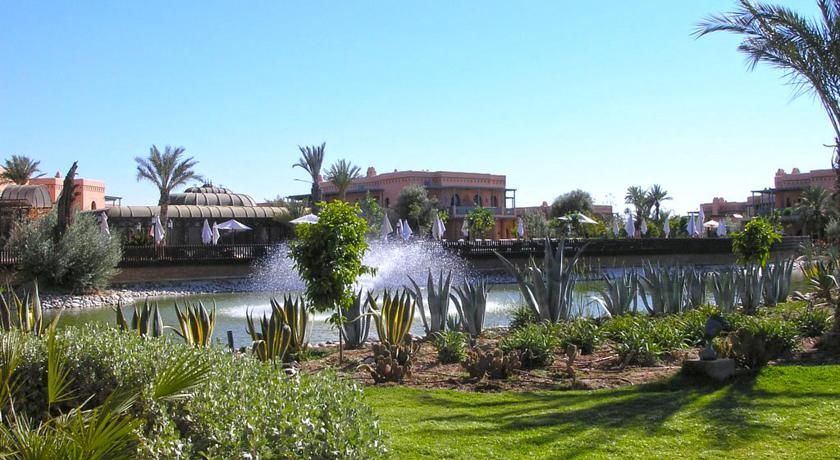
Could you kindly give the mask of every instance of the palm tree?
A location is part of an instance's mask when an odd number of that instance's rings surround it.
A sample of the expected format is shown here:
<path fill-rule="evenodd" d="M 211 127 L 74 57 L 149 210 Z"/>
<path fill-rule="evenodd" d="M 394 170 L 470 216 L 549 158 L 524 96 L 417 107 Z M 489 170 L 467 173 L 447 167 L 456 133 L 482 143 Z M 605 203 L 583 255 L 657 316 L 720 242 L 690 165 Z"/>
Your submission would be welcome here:
<path fill-rule="evenodd" d="M 625 203 L 633 205 L 636 210 L 636 226 L 639 227 L 643 218 L 649 215 L 650 207 L 650 200 L 647 192 L 640 186 L 629 186 L 626 192 L 625 199 Z"/>
<path fill-rule="evenodd" d="M 342 159 L 332 165 L 327 173 L 327 179 L 337 187 L 340 199 L 344 202 L 346 199 L 346 191 L 355 179 L 359 178 L 360 172 L 360 168 L 345 160 Z"/>
<path fill-rule="evenodd" d="M 733 33 L 744 38 L 737 50 L 747 55 L 750 70 L 762 62 L 782 70 L 796 88 L 796 95 L 811 93 L 818 97 L 824 108 L 835 133 L 834 151 L 832 164 L 837 174 L 837 189 L 835 193 L 840 192 L 840 55 L 837 51 L 840 47 L 840 0 L 816 0 L 819 11 L 818 18 L 809 18 L 784 6 L 760 3 L 749 0 L 738 0 L 738 8 L 733 12 L 721 15 L 712 15 L 699 24 L 695 33 L 697 37 L 720 31 Z"/>
<path fill-rule="evenodd" d="M 28 183 L 30 179 L 42 177 L 44 174 L 34 175 L 40 171 L 38 168 L 40 161 L 35 161 L 26 156 L 12 155 L 11 158 L 5 160 L 2 173 L 0 171 L 0 179 L 20 185 L 24 185 Z"/>
<path fill-rule="evenodd" d="M 177 186 L 184 185 L 189 181 L 203 179 L 193 169 L 198 162 L 192 157 L 184 158 L 184 147 L 173 148 L 166 146 L 162 154 L 154 144 L 152 145 L 148 158 L 136 157 L 137 169 L 137 180 L 146 180 L 153 183 L 158 188 L 160 195 L 159 201 L 161 222 L 165 224 L 168 211 L 169 196 Z"/>
<path fill-rule="evenodd" d="M 660 208 L 661 202 L 667 200 L 671 200 L 673 197 L 668 196 L 668 192 L 659 184 L 655 184 L 648 190 L 648 198 L 653 207 L 655 211 L 655 220 L 659 222 L 660 216 Z"/>
<path fill-rule="evenodd" d="M 310 199 L 313 213 L 318 213 L 317 205 L 321 200 L 321 190 L 319 182 L 321 169 L 324 157 L 325 142 L 318 146 L 310 146 L 302 147 L 298 146 L 302 156 L 293 167 L 300 167 L 309 173 L 311 180 L 311 190 Z"/>
<path fill-rule="evenodd" d="M 825 227 L 830 198 L 828 191 L 824 187 L 812 186 L 804 190 L 801 195 L 799 203 L 795 206 L 794 210 L 799 216 L 803 225 L 803 233 L 812 234 L 818 237 L 823 234 Z"/>

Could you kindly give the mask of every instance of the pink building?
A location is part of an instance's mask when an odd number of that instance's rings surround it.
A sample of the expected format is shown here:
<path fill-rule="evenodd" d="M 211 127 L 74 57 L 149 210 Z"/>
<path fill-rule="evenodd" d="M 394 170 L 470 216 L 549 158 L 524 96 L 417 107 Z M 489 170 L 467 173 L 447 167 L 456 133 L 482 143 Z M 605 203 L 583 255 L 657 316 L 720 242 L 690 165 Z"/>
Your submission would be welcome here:
<path fill-rule="evenodd" d="M 75 208 L 81 211 L 100 209 L 105 209 L 105 184 L 103 181 L 81 178 L 77 178 L 74 182 L 77 186 L 73 204 Z M 53 203 L 57 201 L 60 194 L 63 188 L 63 177 L 58 172 L 54 178 L 43 178 L 33 179 L 29 181 L 28 185 L 44 186 Z"/>
<path fill-rule="evenodd" d="M 422 185 L 427 191 L 429 196 L 435 198 L 443 205 L 448 207 L 450 218 L 447 225 L 446 239 L 461 239 L 460 230 L 465 216 L 469 211 L 478 206 L 490 209 L 496 216 L 495 238 L 512 238 L 515 234 L 515 217 L 513 211 L 515 207 L 515 189 L 506 188 L 506 176 L 478 173 L 435 171 L 395 171 L 391 173 L 377 174 L 375 168 L 369 166 L 365 176 L 355 180 L 346 192 L 347 201 L 354 202 L 364 198 L 368 193 L 384 207 L 389 208 L 395 205 L 401 191 L 406 187 L 412 185 Z M 328 201 L 338 197 L 338 191 L 334 184 L 326 181 L 320 181 L 324 200 Z"/>

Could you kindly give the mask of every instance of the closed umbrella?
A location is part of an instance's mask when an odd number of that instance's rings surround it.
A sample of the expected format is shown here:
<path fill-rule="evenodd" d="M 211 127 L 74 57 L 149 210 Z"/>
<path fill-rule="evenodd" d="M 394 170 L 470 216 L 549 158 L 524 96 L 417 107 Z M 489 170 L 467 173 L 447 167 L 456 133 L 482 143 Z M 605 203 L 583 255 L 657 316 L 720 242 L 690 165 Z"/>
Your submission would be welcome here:
<path fill-rule="evenodd" d="M 613 215 L 613 221 L 612 232 L 615 237 L 618 237 L 619 233 L 619 222 L 618 224 L 619 219 L 617 215 Z"/>
<path fill-rule="evenodd" d="M 517 234 L 520 238 L 524 237 L 525 230 L 524 223 L 522 217 L 517 217 Z"/>
<path fill-rule="evenodd" d="M 160 220 L 159 216 L 155 216 L 153 223 L 153 234 L 154 240 L 156 244 L 162 244 L 165 238 L 165 232 Z"/>
<path fill-rule="evenodd" d="M 212 245 L 217 245 L 220 238 L 220 234 L 217 223 L 213 222 L 215 223 L 212 226 L 212 242 L 211 240 Z"/>
<path fill-rule="evenodd" d="M 388 235 L 394 231 L 394 230 L 391 225 L 390 221 L 386 213 L 383 218 L 382 227 L 381 232 L 382 230 L 382 234 L 383 240 L 387 240 Z"/>
<path fill-rule="evenodd" d="M 701 220 L 699 216 L 694 216 L 694 221 L 695 236 L 700 237 L 702 237 L 703 228 L 702 225 L 703 221 Z"/>
<path fill-rule="evenodd" d="M 110 237 L 110 230 L 109 230 L 107 214 L 104 212 L 100 214 L 100 216 L 99 221 L 101 234 L 105 236 Z"/>
<path fill-rule="evenodd" d="M 439 235 L 438 239 L 442 240 L 445 239 L 446 232 L 446 228 L 444 223 L 442 219 L 437 215 L 435 216 L 436 220 L 436 225 L 438 229 L 438 233 Z"/>
<path fill-rule="evenodd" d="M 705 218 L 704 212 L 702 208 L 700 205 L 698 215 L 697 230 L 702 238 L 705 234 L 704 227 L 701 227 L 702 224 L 704 224 Z"/>
<path fill-rule="evenodd" d="M 670 234 L 670 227 L 668 218 L 667 217 L 664 219 L 663 228 L 663 232 L 665 236 L 665 238 L 668 238 Z"/>
<path fill-rule="evenodd" d="M 438 240 L 440 240 L 441 236 L 440 227 L 438 224 L 440 221 L 439 216 L 435 213 L 434 217 L 431 231 L 433 239 Z"/>
<path fill-rule="evenodd" d="M 640 227 L 640 231 L 641 235 L 646 235 L 648 231 L 648 226 L 647 228 L 646 220 L 643 218 L 641 221 Z"/>
<path fill-rule="evenodd" d="M 688 218 L 687 227 L 687 232 L 689 236 L 689 237 L 693 237 L 696 235 L 695 226 L 695 221 L 693 216 L 689 216 Z"/>
<path fill-rule="evenodd" d="M 627 216 L 625 223 L 625 229 L 628 238 L 634 238 L 635 236 L 635 225 L 632 213 L 628 213 Z"/>
<path fill-rule="evenodd" d="M 725 237 L 727 234 L 727 229 L 724 220 L 720 220 L 717 230 L 717 235 L 720 237 Z"/>
<path fill-rule="evenodd" d="M 202 243 L 206 245 L 210 244 L 213 240 L 213 232 L 206 218 L 203 223 L 201 235 Z"/>
<path fill-rule="evenodd" d="M 402 238 L 402 220 L 400 219 L 398 219 L 396 223 L 396 235 L 398 238 Z"/>
<path fill-rule="evenodd" d="M 405 241 L 408 241 L 411 237 L 413 233 L 407 221 L 408 220 L 404 220 L 402 224 L 402 236 Z"/>
<path fill-rule="evenodd" d="M 463 223 L 461 229 L 462 236 L 467 237 L 469 234 L 469 227 L 468 222 L 466 218 L 464 218 Z"/>

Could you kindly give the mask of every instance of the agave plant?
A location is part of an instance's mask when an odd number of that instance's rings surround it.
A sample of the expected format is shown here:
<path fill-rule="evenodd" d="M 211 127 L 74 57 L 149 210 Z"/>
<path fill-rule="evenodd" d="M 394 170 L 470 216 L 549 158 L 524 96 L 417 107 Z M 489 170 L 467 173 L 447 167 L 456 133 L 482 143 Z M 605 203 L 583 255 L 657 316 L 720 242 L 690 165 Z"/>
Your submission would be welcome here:
<path fill-rule="evenodd" d="M 638 276 L 633 270 L 623 271 L 620 276 L 612 277 L 607 274 L 603 276 L 605 283 L 605 288 L 599 290 L 598 295 L 591 298 L 601 306 L 603 311 L 609 316 L 618 316 L 635 311 L 634 304 L 638 291 Z"/>
<path fill-rule="evenodd" d="M 567 259 L 564 255 L 564 240 L 560 240 L 557 251 L 552 250 L 550 239 L 546 238 L 544 244 L 544 255 L 541 264 L 537 264 L 532 257 L 525 269 L 520 268 L 498 253 L 494 251 L 495 255 L 501 260 L 509 273 L 515 277 L 520 291 L 526 303 L 534 312 L 540 321 L 558 322 L 567 320 L 571 317 L 572 297 L 577 280 L 575 269 L 588 243 L 581 247 L 571 259 Z"/>
<path fill-rule="evenodd" d="M 764 271 L 763 284 L 764 303 L 769 306 L 773 306 L 780 302 L 785 302 L 790 292 L 792 273 L 794 262 L 792 259 L 779 259 L 774 263 L 767 266 Z"/>
<path fill-rule="evenodd" d="M 473 337 L 478 337 L 482 332 L 486 309 L 489 288 L 487 284 L 484 280 L 480 280 L 473 282 L 465 280 L 463 286 L 454 288 L 455 293 L 451 297 L 459 314 L 461 327 L 467 331 Z"/>
<path fill-rule="evenodd" d="M 409 280 L 413 287 L 412 295 L 420 312 L 420 316 L 423 323 L 425 331 L 428 337 L 437 332 L 444 331 L 448 315 L 451 281 L 451 270 L 447 275 L 445 281 L 442 270 L 439 274 L 437 286 L 435 285 L 431 271 L 429 268 L 427 280 L 427 290 L 428 318 L 422 292 L 418 284 L 409 276 Z"/>
<path fill-rule="evenodd" d="M 707 274 L 704 272 L 693 267 L 690 267 L 683 270 L 684 276 L 686 300 L 685 304 L 687 308 L 698 308 L 706 303 L 706 284 Z"/>
<path fill-rule="evenodd" d="M 277 313 L 281 321 L 290 328 L 291 336 L 291 340 L 289 352 L 295 355 L 306 350 L 308 345 L 309 337 L 312 328 L 311 317 L 302 298 L 293 299 L 290 295 L 285 296 L 282 306 L 274 297 L 270 301 L 272 310 L 272 314 Z"/>
<path fill-rule="evenodd" d="M 832 293 L 837 285 L 837 277 L 835 274 L 834 265 L 831 261 L 821 260 L 820 259 L 803 263 L 802 270 L 808 285 L 816 298 L 825 302 L 830 303 L 832 299 Z"/>
<path fill-rule="evenodd" d="M 741 306 L 745 314 L 755 314 L 761 303 L 764 284 L 762 268 L 758 265 L 752 264 L 739 271 L 739 287 Z"/>
<path fill-rule="evenodd" d="M 372 294 L 368 292 L 363 301 L 363 292 L 361 289 L 353 298 L 353 302 L 349 308 L 345 311 L 346 319 L 341 326 L 341 332 L 343 335 L 345 343 L 348 348 L 360 348 L 367 340 L 369 335 L 371 320 L 369 305 Z"/>
<path fill-rule="evenodd" d="M 13 289 L 7 288 L 7 294 L 0 295 L 0 327 L 4 331 L 10 331 L 14 329 L 27 333 L 39 336 L 43 334 L 45 327 L 43 316 L 43 310 L 40 298 L 37 280 L 32 291 L 27 293 L 22 300 Z"/>
<path fill-rule="evenodd" d="M 645 307 L 651 315 L 678 313 L 684 310 L 686 302 L 685 289 L 685 278 L 684 271 L 679 267 L 672 267 L 654 266 L 649 262 L 644 268 L 644 274 L 639 277 L 639 289 Z"/>
<path fill-rule="evenodd" d="M 738 297 L 739 277 L 739 273 L 737 269 L 729 269 L 715 272 L 710 275 L 712 291 L 716 306 L 724 313 L 728 313 L 734 310 Z"/>
<path fill-rule="evenodd" d="M 399 382 L 410 375 L 415 355 L 419 349 L 419 344 L 412 342 L 409 332 L 413 321 L 415 305 L 407 289 L 393 295 L 386 289 L 381 302 L 369 295 L 371 312 L 380 342 L 373 345 L 374 363 L 360 366 L 360 368 L 368 371 L 375 382 L 379 383 L 389 381 Z"/>
<path fill-rule="evenodd" d="M 160 337 L 163 333 L 164 329 L 163 321 L 157 303 L 151 305 L 147 297 L 142 306 L 135 304 L 132 318 L 130 323 L 125 320 L 121 305 L 114 307 L 117 325 L 121 330 L 137 332 L 142 336 Z"/>
<path fill-rule="evenodd" d="M 259 330 L 256 326 L 250 311 L 246 312 L 246 329 L 252 340 L 252 352 L 257 359 L 264 362 L 270 361 L 275 365 L 286 360 L 292 341 L 292 332 L 290 327 L 283 319 L 283 314 L 273 307 L 269 318 L 264 313 L 262 317 L 258 322 Z"/>
<path fill-rule="evenodd" d="M 176 334 L 185 340 L 188 345 L 205 348 L 210 346 L 212 337 L 216 322 L 216 306 L 214 301 L 213 310 L 209 312 L 200 300 L 197 304 L 187 303 L 183 313 L 176 303 L 175 308 L 179 329 L 173 329 Z"/>

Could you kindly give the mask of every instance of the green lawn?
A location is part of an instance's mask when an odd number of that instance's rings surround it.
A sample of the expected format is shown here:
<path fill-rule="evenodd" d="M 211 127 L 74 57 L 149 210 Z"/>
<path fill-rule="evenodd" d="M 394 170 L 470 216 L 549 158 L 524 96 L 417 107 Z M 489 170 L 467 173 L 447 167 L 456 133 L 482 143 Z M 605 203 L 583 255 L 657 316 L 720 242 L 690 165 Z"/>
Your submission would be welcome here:
<path fill-rule="evenodd" d="M 367 399 L 380 417 L 395 458 L 629 458 L 840 458 L 840 366 L 778 366 L 764 369 L 758 376 L 720 387 L 693 385 L 676 379 L 662 384 L 613 390 L 523 393 L 469 393 L 450 390 L 417 390 L 398 387 L 370 388 L 365 390 Z"/>

